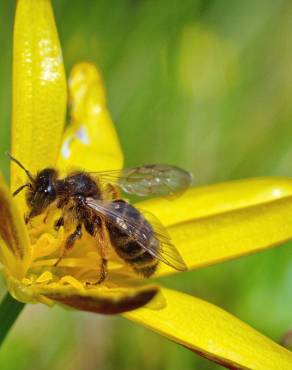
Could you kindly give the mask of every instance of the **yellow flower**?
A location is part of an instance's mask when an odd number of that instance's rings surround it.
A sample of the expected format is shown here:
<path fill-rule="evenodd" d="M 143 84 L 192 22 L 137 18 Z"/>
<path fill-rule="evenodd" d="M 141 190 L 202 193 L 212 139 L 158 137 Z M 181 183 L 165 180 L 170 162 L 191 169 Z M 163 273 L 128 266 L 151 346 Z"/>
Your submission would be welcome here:
<path fill-rule="evenodd" d="M 6 279 L 8 290 L 15 299 L 27 303 L 42 302 L 51 306 L 56 302 L 79 309 L 100 313 L 119 313 L 214 361 L 230 367 L 246 369 L 292 369 L 292 354 L 220 308 L 199 299 L 155 285 L 149 285 L 138 279 L 124 266 L 114 259 L 110 261 L 108 278 L 102 285 L 86 285 L 87 280 L 98 275 L 98 253 L 89 238 L 83 237 L 69 255 L 63 258 L 57 268 L 53 266 L 64 241 L 64 230 L 55 231 L 53 227 L 55 212 L 49 214 L 45 223 L 40 216 L 26 226 L 22 218 L 27 208 L 22 192 L 14 200 L 10 193 L 27 180 L 24 172 L 12 162 L 11 167 L 11 190 L 0 179 L 0 259 Z M 82 63 L 74 67 L 69 79 L 69 100 L 71 111 L 71 122 L 64 131 L 66 103 L 66 84 L 61 52 L 51 7 L 50 0 L 18 0 L 15 20 L 13 62 L 13 103 L 12 154 L 22 162 L 33 174 L 45 167 L 53 166 L 58 168 L 60 175 L 79 168 L 89 171 L 120 169 L 123 163 L 123 157 L 115 130 L 106 106 L 106 100 L 100 75 L 92 64 Z M 190 269 L 208 265 L 275 246 L 292 238 L 292 180 L 285 178 L 259 178 L 191 189 L 173 203 L 160 198 L 141 202 L 139 206 L 155 214 L 167 228 L 174 242 Z M 176 272 L 162 263 L 155 276 L 162 276 Z"/>

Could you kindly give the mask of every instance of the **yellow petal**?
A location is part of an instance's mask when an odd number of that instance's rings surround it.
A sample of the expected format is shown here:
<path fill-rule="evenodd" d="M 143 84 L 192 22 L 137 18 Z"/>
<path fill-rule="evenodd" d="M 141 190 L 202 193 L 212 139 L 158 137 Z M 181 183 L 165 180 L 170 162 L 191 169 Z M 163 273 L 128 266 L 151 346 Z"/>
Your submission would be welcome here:
<path fill-rule="evenodd" d="M 61 50 L 51 5 L 50 0 L 18 0 L 16 10 L 14 29 L 13 60 L 13 114 L 12 137 L 12 153 L 20 161 L 34 174 L 40 168 L 54 165 L 56 161 L 63 131 L 66 102 L 66 83 Z M 12 162 L 11 181 L 12 190 L 16 188 L 27 180 L 25 173 Z"/>
<path fill-rule="evenodd" d="M 253 178 L 227 182 L 191 188 L 182 195 L 174 200 L 170 200 L 162 198 L 155 198 L 137 203 L 139 207 L 149 211 L 158 216 L 163 225 L 167 227 L 172 225 L 191 220 L 250 206 L 292 195 L 292 179 L 283 177 L 263 177 L 261 178 Z"/>
<path fill-rule="evenodd" d="M 58 283 L 41 286 L 39 289 L 35 288 L 39 295 L 46 298 L 76 309 L 86 311 L 105 314 L 115 314 L 138 308 L 150 302 L 155 297 L 159 290 L 158 286 L 151 285 L 135 288 L 128 287 L 108 288 L 105 286 L 94 286 L 86 288 L 81 285 L 76 284 L 77 280 L 73 281 L 71 276 L 71 280 L 62 281 L 67 285 L 56 284 Z"/>
<path fill-rule="evenodd" d="M 211 264 L 272 247 L 292 239 L 292 180 L 287 178 L 262 178 L 238 181 L 198 188 L 191 189 L 180 198 L 172 202 L 167 200 L 157 199 L 139 203 L 139 207 L 154 213 L 168 229 L 173 242 L 179 250 L 190 269 Z M 175 272 L 175 271 L 162 263 L 156 275 L 162 275 Z"/>
<path fill-rule="evenodd" d="M 93 64 L 84 62 L 76 65 L 72 71 L 69 80 L 69 90 L 72 121 L 66 131 L 64 136 L 58 163 L 58 167 L 64 172 L 74 169 L 83 169 L 89 171 L 96 171 L 116 169 L 122 168 L 123 162 L 123 156 L 114 126 L 107 108 L 104 88 L 101 76 L 98 70 Z"/>
<path fill-rule="evenodd" d="M 29 240 L 26 228 L 23 219 L 19 213 L 17 208 L 8 188 L 5 183 L 1 175 L 0 178 L 0 261 L 5 267 L 7 273 L 12 275 L 17 278 L 23 278 L 31 260 L 31 250 L 29 244 Z"/>
<path fill-rule="evenodd" d="M 292 369 L 292 353 L 267 338 L 252 328 L 218 307 L 194 297 L 189 296 L 181 293 L 162 288 L 160 289 L 165 299 L 165 305 L 162 309 L 154 311 L 148 308 L 143 308 L 124 314 L 125 317 L 145 326 L 209 359 L 226 366 L 241 369 L 273 370 L 274 369 Z"/>

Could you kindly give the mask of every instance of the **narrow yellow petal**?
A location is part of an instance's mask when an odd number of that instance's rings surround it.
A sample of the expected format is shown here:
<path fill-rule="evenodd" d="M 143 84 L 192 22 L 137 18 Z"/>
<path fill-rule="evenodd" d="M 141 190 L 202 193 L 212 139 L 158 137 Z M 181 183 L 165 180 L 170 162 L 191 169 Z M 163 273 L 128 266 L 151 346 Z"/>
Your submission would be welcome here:
<path fill-rule="evenodd" d="M 292 353 L 267 338 L 252 328 L 218 307 L 194 297 L 189 296 L 175 291 L 160 288 L 166 302 L 162 309 L 154 311 L 144 307 L 134 311 L 123 314 L 126 318 L 141 324 L 215 362 L 217 362 L 225 366 L 240 369 L 274 370 L 279 369 L 292 369 Z"/>
<path fill-rule="evenodd" d="M 17 0 L 14 28 L 13 61 L 13 111 L 12 140 L 12 153 L 20 161 L 34 174 L 40 168 L 54 165 L 56 161 L 63 131 L 66 103 L 66 83 L 61 50 L 50 0 Z M 27 180 L 25 173 L 12 162 L 11 181 L 12 190 L 16 188 Z"/>
<path fill-rule="evenodd" d="M 158 286 L 151 285 L 139 287 L 112 287 L 108 288 L 105 286 L 94 286 L 86 288 L 80 284 L 77 280 L 71 281 L 73 278 L 70 279 L 66 279 L 62 281 L 64 285 L 55 283 L 33 288 L 39 295 L 62 304 L 72 307 L 79 310 L 105 314 L 115 314 L 138 308 L 150 302 L 157 294 L 159 290 Z"/>
<path fill-rule="evenodd" d="M 139 203 L 140 207 L 154 213 L 168 229 L 173 242 L 179 250 L 189 268 L 192 269 L 263 250 L 280 244 L 292 238 L 292 180 L 283 178 L 265 178 L 261 179 L 251 179 L 192 189 L 175 201 L 171 202 L 167 200 L 158 199 Z M 172 273 L 176 271 L 161 263 L 157 276 Z"/>
<path fill-rule="evenodd" d="M 174 200 L 170 200 L 163 198 L 155 198 L 137 203 L 140 208 L 150 211 L 159 218 L 165 227 L 191 220 L 250 206 L 292 195 L 292 178 L 278 177 L 263 177 L 261 178 L 253 178 L 227 182 L 191 188 L 182 195 Z"/>
<path fill-rule="evenodd" d="M 0 178 L 0 261 L 6 269 L 7 273 L 12 275 L 17 278 L 22 278 L 25 274 L 30 262 L 32 253 L 29 244 L 29 240 L 26 228 L 22 217 L 19 213 L 17 208 L 8 188 L 5 183 L 1 175 Z"/>
<path fill-rule="evenodd" d="M 104 88 L 101 76 L 98 70 L 93 64 L 84 62 L 76 65 L 72 71 L 69 80 L 69 91 L 72 121 L 66 131 L 64 136 L 58 163 L 58 167 L 64 172 L 75 169 L 83 169 L 89 171 L 96 171 L 116 169 L 120 169 L 123 164 L 123 156 L 114 126 L 107 108 Z"/>

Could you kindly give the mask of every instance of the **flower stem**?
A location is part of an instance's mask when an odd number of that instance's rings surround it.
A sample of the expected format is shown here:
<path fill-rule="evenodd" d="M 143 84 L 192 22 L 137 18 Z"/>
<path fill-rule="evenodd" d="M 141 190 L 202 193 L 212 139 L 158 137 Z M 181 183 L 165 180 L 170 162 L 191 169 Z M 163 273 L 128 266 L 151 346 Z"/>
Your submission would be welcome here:
<path fill-rule="evenodd" d="M 15 300 L 8 292 L 4 297 L 0 304 L 0 345 L 1 345 L 6 337 L 6 336 L 16 320 L 18 316 L 22 310 L 24 308 L 25 304 Z"/>

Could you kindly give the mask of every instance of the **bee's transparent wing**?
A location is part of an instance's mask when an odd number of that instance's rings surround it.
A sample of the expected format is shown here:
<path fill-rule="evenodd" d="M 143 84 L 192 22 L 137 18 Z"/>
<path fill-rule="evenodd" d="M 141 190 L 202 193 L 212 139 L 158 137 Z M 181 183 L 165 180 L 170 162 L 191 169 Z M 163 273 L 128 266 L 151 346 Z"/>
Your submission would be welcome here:
<path fill-rule="evenodd" d="M 182 257 L 177 249 L 172 242 L 169 234 L 166 229 L 162 224 L 158 218 L 148 211 L 138 208 L 145 218 L 151 225 L 153 229 L 154 233 L 154 237 L 158 240 L 160 244 L 160 248 L 158 251 L 152 250 L 148 248 L 143 248 L 146 249 L 157 258 L 168 265 L 180 271 L 186 271 L 187 267 Z"/>
<path fill-rule="evenodd" d="M 104 182 L 113 183 L 120 187 L 125 193 L 134 194 L 140 196 L 161 195 L 159 196 L 170 195 L 178 195 L 183 192 L 191 185 L 192 179 L 192 175 L 188 172 L 176 166 L 160 164 L 152 164 L 133 168 L 118 170 L 92 173 L 96 175 L 99 181 Z"/>
<path fill-rule="evenodd" d="M 143 210 L 138 210 L 129 204 L 130 212 L 124 213 L 126 212 L 121 213 L 119 209 L 122 201 L 118 201 L 114 202 L 97 200 L 90 198 L 86 198 L 86 206 L 95 211 L 99 215 L 137 242 L 140 246 L 154 257 L 177 270 L 182 271 L 187 270 L 187 266 L 176 248 L 172 243 L 169 235 L 166 230 L 157 218 L 150 213 Z M 149 243 L 149 231 L 159 243 L 159 248 L 151 243 Z M 141 213 L 149 223 L 147 223 L 141 227 Z"/>

